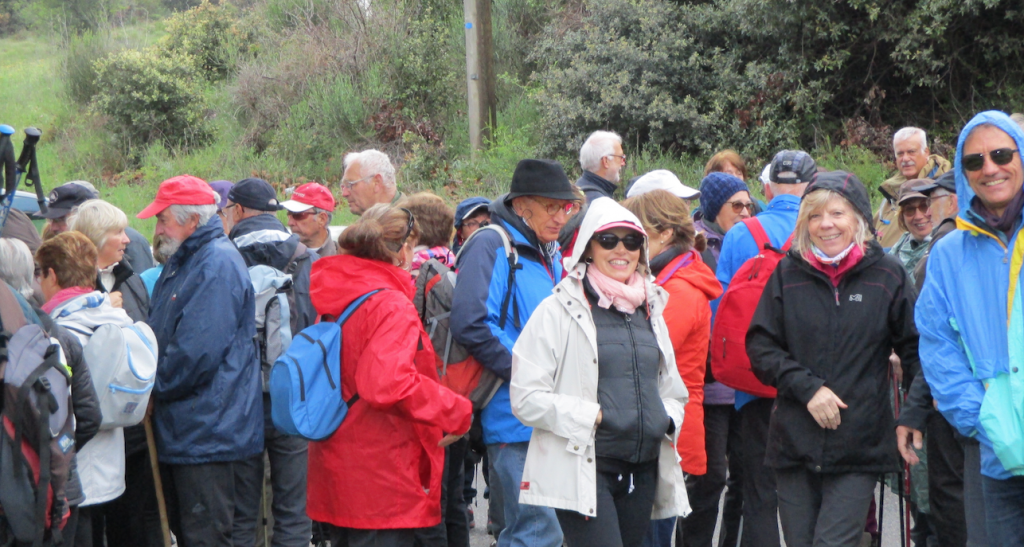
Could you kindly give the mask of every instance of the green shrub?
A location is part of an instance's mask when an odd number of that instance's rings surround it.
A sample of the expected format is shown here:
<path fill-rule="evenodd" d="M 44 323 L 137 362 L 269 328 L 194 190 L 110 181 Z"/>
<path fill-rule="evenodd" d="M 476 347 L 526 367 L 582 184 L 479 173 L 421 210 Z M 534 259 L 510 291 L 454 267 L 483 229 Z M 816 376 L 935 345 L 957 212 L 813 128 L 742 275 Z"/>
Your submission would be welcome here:
<path fill-rule="evenodd" d="M 163 48 L 170 54 L 186 55 L 195 60 L 203 76 L 210 81 L 217 81 L 226 78 L 235 65 L 239 51 L 245 49 L 250 38 L 238 28 L 230 6 L 214 5 L 205 0 L 201 5 L 173 15 L 165 21 L 167 34 L 162 43 Z"/>
<path fill-rule="evenodd" d="M 141 150 L 153 142 L 162 141 L 169 146 L 184 147 L 200 145 L 209 140 L 211 133 L 205 116 L 206 104 L 202 92 L 197 83 L 198 77 L 195 60 L 183 54 L 160 52 L 155 48 L 123 50 L 96 63 L 98 93 L 95 100 L 95 109 L 109 118 L 108 124 L 113 132 L 120 137 L 126 150 Z"/>

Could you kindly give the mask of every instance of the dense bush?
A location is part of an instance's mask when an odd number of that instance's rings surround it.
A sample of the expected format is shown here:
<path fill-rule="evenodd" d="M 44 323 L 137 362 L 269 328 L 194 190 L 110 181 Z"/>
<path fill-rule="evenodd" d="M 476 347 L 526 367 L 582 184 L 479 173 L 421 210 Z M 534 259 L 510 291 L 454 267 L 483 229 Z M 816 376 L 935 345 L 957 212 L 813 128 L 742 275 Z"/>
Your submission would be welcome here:
<path fill-rule="evenodd" d="M 545 115 L 545 144 L 553 153 L 574 151 L 587 131 L 607 127 L 627 134 L 629 142 L 651 142 L 667 150 L 707 153 L 729 146 L 763 158 L 784 145 L 822 146 L 827 136 L 842 140 L 846 120 L 861 117 L 876 126 L 922 125 L 937 135 L 949 135 L 982 108 L 1014 108 L 1024 96 L 1021 24 L 1024 14 L 1008 0 L 923 0 L 913 3 L 890 0 L 722 0 L 712 3 L 673 2 L 662 0 L 592 0 L 581 17 L 560 18 L 534 50 L 532 59 L 542 67 L 537 77 L 544 87 L 539 96 Z"/>
<path fill-rule="evenodd" d="M 155 48 L 123 50 L 96 63 L 98 93 L 95 98 L 95 109 L 109 118 L 109 127 L 122 141 L 127 150 L 141 151 L 150 144 L 159 141 L 174 147 L 187 147 L 205 143 L 212 136 L 205 116 L 206 103 L 198 83 L 199 79 L 194 59 L 182 54 L 161 52 Z"/>
<path fill-rule="evenodd" d="M 205 0 L 201 5 L 173 15 L 165 21 L 167 34 L 162 43 L 164 50 L 172 54 L 183 54 L 195 59 L 202 75 L 209 81 L 217 81 L 226 78 L 235 65 L 238 55 L 247 49 L 249 40 L 247 33 L 239 29 L 236 24 L 236 18 L 230 6 L 214 5 Z"/>

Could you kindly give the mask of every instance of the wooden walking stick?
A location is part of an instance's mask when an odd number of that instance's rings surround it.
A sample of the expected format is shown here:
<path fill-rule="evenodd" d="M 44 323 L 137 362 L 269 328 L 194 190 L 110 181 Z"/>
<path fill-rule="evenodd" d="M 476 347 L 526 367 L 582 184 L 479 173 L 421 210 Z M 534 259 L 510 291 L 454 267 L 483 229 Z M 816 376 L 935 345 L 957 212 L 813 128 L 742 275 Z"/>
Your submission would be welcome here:
<path fill-rule="evenodd" d="M 144 425 L 150 461 L 154 480 L 155 490 L 157 501 L 164 547 L 172 547 L 171 538 L 169 526 L 169 522 L 162 484 L 162 479 L 159 468 L 154 435 L 150 416 L 148 412 L 144 420 Z"/>

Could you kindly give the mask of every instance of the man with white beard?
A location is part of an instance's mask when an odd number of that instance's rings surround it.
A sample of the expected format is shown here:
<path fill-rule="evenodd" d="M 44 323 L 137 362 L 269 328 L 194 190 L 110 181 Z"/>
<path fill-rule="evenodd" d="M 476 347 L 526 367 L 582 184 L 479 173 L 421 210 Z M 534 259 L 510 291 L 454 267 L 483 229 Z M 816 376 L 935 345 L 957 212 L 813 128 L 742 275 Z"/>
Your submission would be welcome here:
<path fill-rule="evenodd" d="M 914 127 L 904 127 L 895 133 L 893 139 L 893 149 L 898 173 L 881 184 L 879 191 L 884 198 L 874 218 L 879 241 L 884 249 L 888 250 L 901 238 L 905 231 L 898 222 L 899 215 L 897 202 L 901 185 L 909 180 L 918 179 L 935 179 L 952 168 L 950 162 L 939 155 L 931 154 L 927 142 L 926 132 L 922 129 Z"/>
<path fill-rule="evenodd" d="M 254 340 L 256 334 L 254 292 L 243 257 L 225 234 L 217 210 L 217 196 L 208 184 L 195 176 L 181 175 L 162 182 L 153 202 L 136 216 L 143 218 L 157 217 L 155 235 L 160 237 L 159 251 L 169 258 L 152 292 L 149 321 L 159 344 L 158 370 L 150 409 L 156 433 L 157 446 L 171 526 L 180 546 L 231 546 L 235 504 L 235 465 L 263 453 L 264 425 L 260 371 Z"/>

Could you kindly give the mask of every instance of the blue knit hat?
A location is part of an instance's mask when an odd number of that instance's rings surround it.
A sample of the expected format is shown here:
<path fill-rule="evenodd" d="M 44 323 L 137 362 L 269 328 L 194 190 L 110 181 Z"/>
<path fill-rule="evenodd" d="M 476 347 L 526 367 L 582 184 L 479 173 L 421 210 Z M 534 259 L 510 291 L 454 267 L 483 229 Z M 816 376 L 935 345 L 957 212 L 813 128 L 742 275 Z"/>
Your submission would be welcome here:
<path fill-rule="evenodd" d="M 703 217 L 709 221 L 714 222 L 721 208 L 731 196 L 741 191 L 749 191 L 745 183 L 735 176 L 722 172 L 711 172 L 700 183 L 700 201 Z"/>

